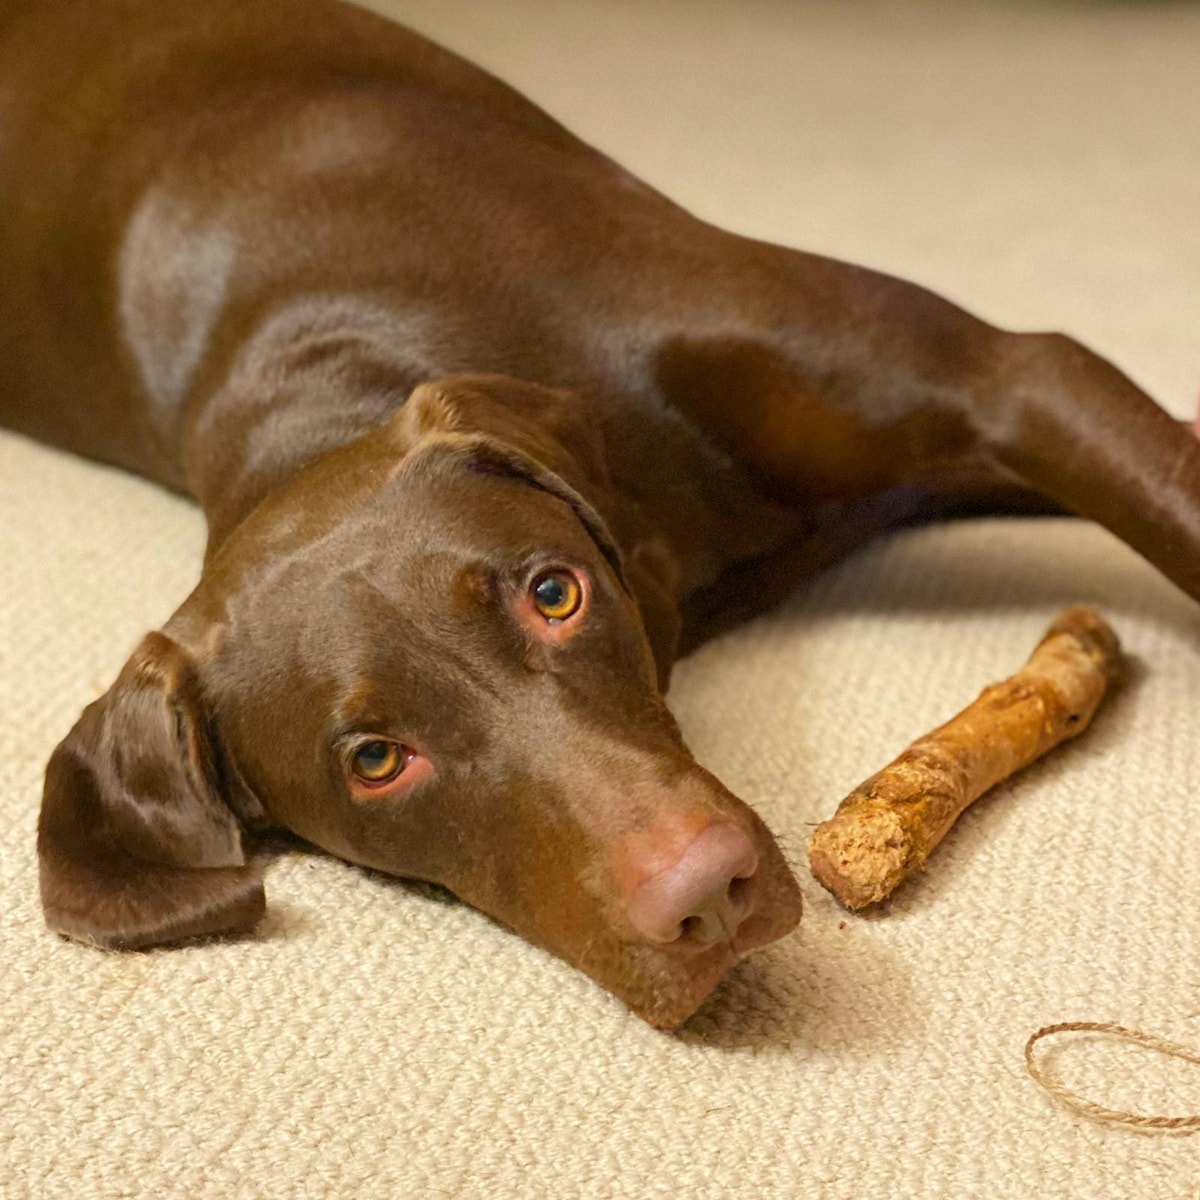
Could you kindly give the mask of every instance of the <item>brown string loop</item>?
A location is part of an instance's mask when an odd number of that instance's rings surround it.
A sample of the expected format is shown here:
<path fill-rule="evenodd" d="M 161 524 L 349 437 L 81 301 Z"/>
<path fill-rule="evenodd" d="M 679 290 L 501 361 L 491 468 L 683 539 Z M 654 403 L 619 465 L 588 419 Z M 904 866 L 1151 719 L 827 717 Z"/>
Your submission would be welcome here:
<path fill-rule="evenodd" d="M 1066 1032 L 1091 1032 L 1111 1035 L 1169 1056 L 1200 1065 L 1200 1052 L 1157 1036 L 1109 1023 L 1081 1022 L 1064 1022 L 1043 1027 L 1029 1037 L 1025 1047 L 1025 1060 L 1028 1073 L 1041 1087 L 1062 1104 L 1097 1122 L 1147 1130 L 1170 1131 L 1192 1131 L 1200 1129 L 1200 1115 L 1171 1117 L 1142 1115 L 1106 1108 L 1082 1097 L 1068 1089 L 1056 1080 L 1049 1078 L 1035 1061 L 1033 1052 L 1036 1044 L 1045 1037 Z"/>

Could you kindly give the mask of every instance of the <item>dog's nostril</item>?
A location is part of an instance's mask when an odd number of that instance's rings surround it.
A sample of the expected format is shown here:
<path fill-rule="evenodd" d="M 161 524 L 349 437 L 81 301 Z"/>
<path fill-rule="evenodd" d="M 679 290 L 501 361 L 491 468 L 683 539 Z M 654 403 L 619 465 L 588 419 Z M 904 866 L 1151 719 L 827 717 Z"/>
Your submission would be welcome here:
<path fill-rule="evenodd" d="M 688 916 L 680 924 L 680 933 L 675 941 L 703 948 L 733 937 L 740 922 L 740 914 L 730 906 L 718 904 L 711 908 Z"/>
<path fill-rule="evenodd" d="M 727 891 L 727 897 L 730 903 L 736 907 L 741 907 L 749 898 L 752 885 L 753 874 L 732 878 Z"/>
<path fill-rule="evenodd" d="M 750 895 L 752 884 L 752 875 L 732 878 L 722 894 L 719 889 L 708 899 L 704 906 L 683 919 L 680 924 L 679 941 L 705 946 L 734 935 L 738 926 L 750 907 Z"/>

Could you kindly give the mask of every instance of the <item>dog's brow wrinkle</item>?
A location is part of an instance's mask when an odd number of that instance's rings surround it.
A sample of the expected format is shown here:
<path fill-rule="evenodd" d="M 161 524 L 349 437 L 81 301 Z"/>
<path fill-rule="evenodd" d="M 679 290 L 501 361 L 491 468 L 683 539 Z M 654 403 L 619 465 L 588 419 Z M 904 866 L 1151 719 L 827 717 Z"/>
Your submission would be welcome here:
<path fill-rule="evenodd" d="M 336 736 L 341 736 L 356 729 L 364 722 L 385 709 L 384 697 L 382 691 L 374 680 L 364 677 L 357 680 L 341 697 L 334 706 L 334 716 L 336 727 Z"/>

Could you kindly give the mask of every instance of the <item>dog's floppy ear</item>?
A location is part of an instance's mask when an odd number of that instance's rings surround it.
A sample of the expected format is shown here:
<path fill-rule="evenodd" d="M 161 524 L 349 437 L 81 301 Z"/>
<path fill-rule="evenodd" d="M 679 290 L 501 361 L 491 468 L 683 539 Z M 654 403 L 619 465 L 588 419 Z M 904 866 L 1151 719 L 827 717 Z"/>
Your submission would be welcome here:
<path fill-rule="evenodd" d="M 202 701 L 196 667 L 187 651 L 163 633 L 149 634 L 108 692 L 86 709 L 72 731 L 54 752 L 48 765 L 38 832 L 41 897 L 48 925 L 61 933 L 111 948 L 133 949 L 199 935 L 245 929 L 259 920 L 265 905 L 260 867 L 247 863 L 241 844 L 241 824 L 223 797 L 230 785 L 228 768 L 220 761 Z"/>

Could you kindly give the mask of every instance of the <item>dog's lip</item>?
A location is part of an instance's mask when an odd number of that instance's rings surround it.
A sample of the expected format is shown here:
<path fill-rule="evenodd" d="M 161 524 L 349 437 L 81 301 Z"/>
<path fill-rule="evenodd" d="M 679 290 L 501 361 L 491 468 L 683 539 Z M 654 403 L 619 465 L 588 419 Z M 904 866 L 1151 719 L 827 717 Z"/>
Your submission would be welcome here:
<path fill-rule="evenodd" d="M 649 995 L 638 997 L 625 997 L 626 1002 L 634 1013 L 656 1028 L 666 1031 L 678 1029 L 697 1011 L 731 970 L 740 962 L 747 952 L 741 950 L 733 943 L 726 941 L 706 948 L 689 966 L 686 980 L 669 989 L 655 989 Z"/>
<path fill-rule="evenodd" d="M 678 946 L 661 947 L 657 952 L 673 963 L 683 976 L 673 988 L 651 990 L 648 994 L 638 997 L 625 996 L 626 1002 L 635 1013 L 650 1024 L 664 1030 L 674 1030 L 684 1024 L 712 993 L 725 976 L 746 956 L 787 936 L 798 926 L 803 911 L 797 887 L 792 902 L 780 911 L 752 914 L 731 940 L 727 938 L 698 951 Z"/>

